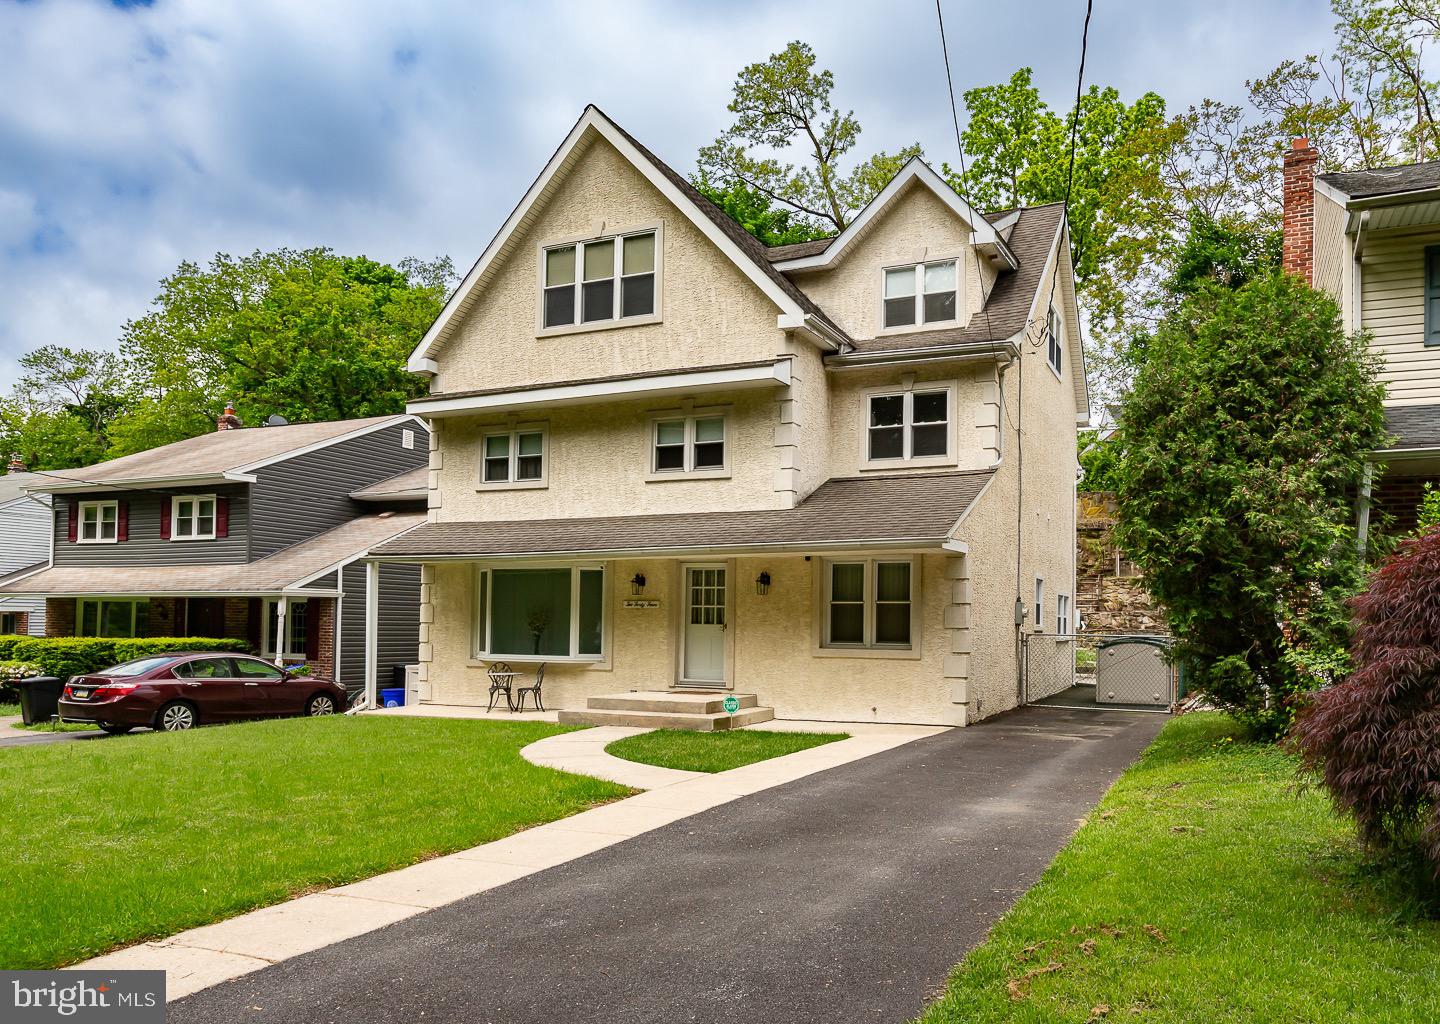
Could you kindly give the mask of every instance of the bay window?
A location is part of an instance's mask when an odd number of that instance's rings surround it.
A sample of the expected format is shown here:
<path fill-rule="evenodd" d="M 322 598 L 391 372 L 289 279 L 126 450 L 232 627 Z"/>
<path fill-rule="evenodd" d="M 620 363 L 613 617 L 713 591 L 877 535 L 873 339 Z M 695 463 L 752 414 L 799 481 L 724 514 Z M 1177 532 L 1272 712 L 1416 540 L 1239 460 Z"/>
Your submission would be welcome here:
<path fill-rule="evenodd" d="M 605 568 L 598 565 L 509 568 L 491 567 L 477 569 L 474 628 L 474 653 L 476 658 L 600 661 L 604 653 L 605 597 Z"/>
<path fill-rule="evenodd" d="M 959 260 L 953 259 L 889 268 L 884 271 L 882 325 L 887 329 L 955 322 L 959 317 Z"/>
<path fill-rule="evenodd" d="M 828 561 L 824 567 L 822 642 L 825 647 L 909 650 L 912 646 L 915 624 L 915 563 L 909 559 L 857 559 Z"/>
<path fill-rule="evenodd" d="M 543 286 L 541 325 L 543 329 L 583 326 L 653 315 L 656 309 L 657 230 L 649 230 L 546 248 L 543 255 Z"/>

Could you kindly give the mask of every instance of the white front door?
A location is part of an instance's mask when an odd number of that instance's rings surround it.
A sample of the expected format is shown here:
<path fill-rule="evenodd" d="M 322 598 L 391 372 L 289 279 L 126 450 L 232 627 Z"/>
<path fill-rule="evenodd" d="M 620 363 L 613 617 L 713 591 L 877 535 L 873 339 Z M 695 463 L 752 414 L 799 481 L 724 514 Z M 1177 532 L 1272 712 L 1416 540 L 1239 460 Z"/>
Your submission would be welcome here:
<path fill-rule="evenodd" d="M 682 683 L 706 685 L 724 685 L 726 677 L 725 662 L 727 619 L 727 569 L 722 565 L 692 565 L 684 568 L 685 600 L 683 619 Z"/>

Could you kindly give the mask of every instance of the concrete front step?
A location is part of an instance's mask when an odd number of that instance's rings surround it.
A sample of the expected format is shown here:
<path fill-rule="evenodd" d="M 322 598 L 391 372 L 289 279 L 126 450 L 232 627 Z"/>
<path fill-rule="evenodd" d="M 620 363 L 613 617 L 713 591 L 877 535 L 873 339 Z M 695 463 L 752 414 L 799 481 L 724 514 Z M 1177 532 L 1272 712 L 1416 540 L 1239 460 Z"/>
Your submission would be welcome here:
<path fill-rule="evenodd" d="M 723 702 L 728 695 L 738 699 L 741 711 L 758 707 L 758 700 L 755 694 L 729 694 L 717 692 L 636 691 L 590 697 L 587 701 L 587 710 L 659 712 L 691 714 L 716 714 L 724 711 Z"/>
<path fill-rule="evenodd" d="M 751 707 L 731 715 L 721 711 L 717 713 L 693 713 L 658 711 L 608 709 L 593 709 L 558 712 L 558 719 L 561 724 L 575 724 L 634 727 L 653 729 L 673 729 L 697 731 L 722 731 L 772 720 L 774 716 L 773 708 Z"/>

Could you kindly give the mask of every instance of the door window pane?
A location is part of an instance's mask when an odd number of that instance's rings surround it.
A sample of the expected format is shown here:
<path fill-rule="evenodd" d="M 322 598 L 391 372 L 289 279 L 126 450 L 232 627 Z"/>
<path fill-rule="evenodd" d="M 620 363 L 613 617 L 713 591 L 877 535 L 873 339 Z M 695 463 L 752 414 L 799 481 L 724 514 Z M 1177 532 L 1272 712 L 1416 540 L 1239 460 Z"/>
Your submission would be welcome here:
<path fill-rule="evenodd" d="M 579 599 L 578 654 L 599 655 L 602 651 L 604 573 L 598 569 L 579 570 Z"/>
<path fill-rule="evenodd" d="M 522 656 L 567 656 L 570 652 L 571 570 L 567 568 L 551 569 L 492 569 L 491 654 Z"/>

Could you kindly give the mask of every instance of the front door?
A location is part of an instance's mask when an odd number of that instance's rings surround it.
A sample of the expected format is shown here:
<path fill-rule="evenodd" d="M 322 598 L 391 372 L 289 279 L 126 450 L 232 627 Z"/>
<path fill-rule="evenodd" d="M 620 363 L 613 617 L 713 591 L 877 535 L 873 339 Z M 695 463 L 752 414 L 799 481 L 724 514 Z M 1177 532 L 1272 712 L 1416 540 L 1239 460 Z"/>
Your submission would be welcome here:
<path fill-rule="evenodd" d="M 225 636 L 225 609 L 224 600 L 219 598 L 192 598 L 187 600 L 185 631 L 183 635 L 191 637 L 220 638 Z"/>
<path fill-rule="evenodd" d="M 726 680 L 727 570 L 723 565 L 694 565 L 685 567 L 685 604 L 683 612 L 683 645 L 680 683 L 689 685 L 723 686 Z"/>

